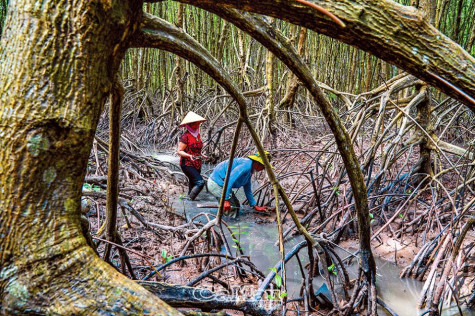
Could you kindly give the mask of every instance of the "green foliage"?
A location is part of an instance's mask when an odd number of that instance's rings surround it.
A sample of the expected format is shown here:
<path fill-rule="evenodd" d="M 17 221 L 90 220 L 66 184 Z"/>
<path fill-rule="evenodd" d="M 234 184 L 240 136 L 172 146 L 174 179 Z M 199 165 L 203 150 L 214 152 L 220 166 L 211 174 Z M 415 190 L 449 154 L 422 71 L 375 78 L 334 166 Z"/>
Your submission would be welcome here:
<path fill-rule="evenodd" d="M 275 268 L 269 268 L 269 270 L 274 272 L 275 274 L 275 276 L 274 277 L 276 286 L 280 289 L 281 288 L 283 284 L 281 275 L 279 275 L 277 269 Z M 287 292 L 280 292 L 279 299 L 281 299 L 288 296 Z M 278 299 L 274 296 L 270 294 L 268 294 L 267 297 L 267 299 L 274 300 Z"/>
<path fill-rule="evenodd" d="M 280 288 L 282 285 L 282 278 L 278 273 L 277 269 L 275 268 L 270 268 L 269 270 L 274 272 L 275 274 L 275 278 L 274 276 L 275 282 L 277 287 Z"/>
<path fill-rule="evenodd" d="M 339 186 L 336 186 L 332 187 L 333 190 L 338 197 L 339 194 L 339 188 L 340 190 Z"/>
<path fill-rule="evenodd" d="M 82 187 L 84 191 L 92 191 L 97 192 L 101 191 L 101 188 L 100 187 L 96 185 L 92 185 L 92 187 L 90 184 L 86 183 L 82 185 L 84 186 Z"/>
<path fill-rule="evenodd" d="M 371 218 L 370 223 L 373 223 L 374 221 L 374 215 L 371 213 L 369 213 L 369 217 Z"/>
<path fill-rule="evenodd" d="M 237 231 L 232 231 L 231 233 L 232 239 L 234 242 L 236 244 L 231 246 L 237 250 L 238 251 L 243 249 L 240 246 L 240 236 L 243 235 L 248 235 L 249 233 L 245 231 L 242 230 L 245 229 L 249 229 L 252 227 L 246 226 L 240 226 L 240 224 L 236 225 L 238 226 L 227 226 L 231 229 L 237 229 Z"/>
<path fill-rule="evenodd" d="M 167 251 L 164 249 L 162 249 L 161 254 L 162 260 L 166 263 L 167 263 L 171 260 L 173 256 L 171 255 L 167 256 Z"/>
<path fill-rule="evenodd" d="M 329 266 L 328 267 L 328 272 L 329 270 L 332 274 L 337 275 L 336 267 L 334 263 Z"/>

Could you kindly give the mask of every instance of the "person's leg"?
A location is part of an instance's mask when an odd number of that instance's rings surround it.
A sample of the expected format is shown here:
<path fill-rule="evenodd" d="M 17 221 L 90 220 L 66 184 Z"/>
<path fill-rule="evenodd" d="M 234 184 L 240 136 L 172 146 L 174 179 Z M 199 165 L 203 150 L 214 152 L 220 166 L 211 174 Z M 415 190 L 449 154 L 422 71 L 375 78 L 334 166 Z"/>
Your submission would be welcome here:
<path fill-rule="evenodd" d="M 195 175 L 194 181 L 194 185 L 189 194 L 189 196 L 191 200 L 195 200 L 198 195 L 202 190 L 205 185 L 205 182 L 198 170 Z"/>
<path fill-rule="evenodd" d="M 193 175 L 190 171 L 191 168 L 188 166 L 184 165 L 180 165 L 181 168 L 183 172 L 188 179 L 188 194 L 190 194 L 191 190 L 193 187 L 193 181 L 192 179 Z"/>
<path fill-rule="evenodd" d="M 205 184 L 205 182 L 201 175 L 199 170 L 193 167 L 187 166 L 182 166 L 182 169 L 186 176 L 188 177 L 189 181 L 189 199 L 194 200 L 201 191 L 203 188 Z"/>
<path fill-rule="evenodd" d="M 208 192 L 212 194 L 218 201 L 219 202 L 221 198 L 223 188 L 220 186 L 210 178 L 209 178 L 207 182 L 207 186 Z"/>
<path fill-rule="evenodd" d="M 207 182 L 207 186 L 209 193 L 211 193 L 217 200 L 219 203 L 221 198 L 223 187 L 220 186 L 210 178 Z M 236 217 L 239 214 L 240 204 L 239 200 L 238 200 L 233 191 L 232 191 L 231 195 L 230 200 L 229 199 L 232 208 L 231 213 L 233 213 L 232 217 Z"/>

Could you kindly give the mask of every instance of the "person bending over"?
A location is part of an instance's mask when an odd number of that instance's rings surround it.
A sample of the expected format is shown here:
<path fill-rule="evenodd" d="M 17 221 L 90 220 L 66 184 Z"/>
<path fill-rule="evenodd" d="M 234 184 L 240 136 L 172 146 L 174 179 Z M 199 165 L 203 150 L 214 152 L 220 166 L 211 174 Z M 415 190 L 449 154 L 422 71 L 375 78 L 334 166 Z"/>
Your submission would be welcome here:
<path fill-rule="evenodd" d="M 251 177 L 253 173 L 261 171 L 265 169 L 261 156 L 257 153 L 247 157 L 235 158 L 233 161 L 227 189 L 225 194 L 224 211 L 229 212 L 233 207 L 236 211 L 236 215 L 240 207 L 240 203 L 235 194 L 233 189 L 238 189 L 242 186 L 250 206 L 259 211 L 264 211 L 268 208 L 264 206 L 258 206 L 253 196 L 251 184 Z M 229 160 L 226 160 L 217 165 L 211 174 L 208 180 L 208 191 L 218 199 L 218 202 L 221 198 L 222 192 L 227 169 L 229 164 Z M 269 161 L 271 157 L 267 151 L 266 155 Z"/>

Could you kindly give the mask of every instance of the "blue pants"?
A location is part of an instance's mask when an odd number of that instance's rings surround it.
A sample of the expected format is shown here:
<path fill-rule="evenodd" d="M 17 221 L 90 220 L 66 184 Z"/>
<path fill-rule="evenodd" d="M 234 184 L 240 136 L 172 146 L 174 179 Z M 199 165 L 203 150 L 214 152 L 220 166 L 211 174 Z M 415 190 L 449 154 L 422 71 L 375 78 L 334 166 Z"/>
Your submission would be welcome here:
<path fill-rule="evenodd" d="M 202 171 L 192 167 L 184 165 L 180 165 L 183 172 L 187 177 L 189 180 L 189 189 L 188 194 L 191 194 L 190 193 L 195 186 L 200 192 L 203 187 L 204 187 L 205 183 L 204 179 L 203 178 L 200 173 Z"/>

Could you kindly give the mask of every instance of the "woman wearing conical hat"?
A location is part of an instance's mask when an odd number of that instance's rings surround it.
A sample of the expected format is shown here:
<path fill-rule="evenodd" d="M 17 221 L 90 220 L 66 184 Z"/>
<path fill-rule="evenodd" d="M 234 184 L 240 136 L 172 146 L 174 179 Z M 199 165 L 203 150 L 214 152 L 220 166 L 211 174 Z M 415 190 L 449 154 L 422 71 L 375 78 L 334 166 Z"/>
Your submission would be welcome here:
<path fill-rule="evenodd" d="M 177 153 L 180 157 L 180 167 L 189 180 L 189 188 L 188 195 L 191 200 L 195 200 L 197 196 L 201 191 L 205 185 L 205 181 L 201 175 L 202 158 L 208 159 L 208 157 L 201 153 L 203 145 L 199 131 L 200 124 L 207 120 L 195 113 L 190 111 L 181 122 L 180 127 L 186 127 L 186 131 L 180 138 Z"/>

